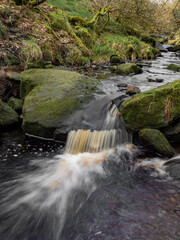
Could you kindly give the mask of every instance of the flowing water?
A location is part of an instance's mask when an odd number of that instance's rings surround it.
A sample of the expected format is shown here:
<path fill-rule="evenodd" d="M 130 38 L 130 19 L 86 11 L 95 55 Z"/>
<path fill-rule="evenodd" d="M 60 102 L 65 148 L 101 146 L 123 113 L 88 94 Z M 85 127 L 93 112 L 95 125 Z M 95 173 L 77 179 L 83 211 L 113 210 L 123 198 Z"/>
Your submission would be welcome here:
<path fill-rule="evenodd" d="M 1 196 L 0 203 L 0 240 L 112 240 L 135 240 L 146 239 L 151 240 L 180 239 L 180 204 L 180 183 L 172 180 L 165 171 L 164 166 L 166 159 L 146 155 L 142 158 L 144 149 L 139 149 L 132 144 L 132 139 L 123 126 L 122 119 L 119 119 L 119 111 L 116 104 L 111 101 L 98 101 L 97 105 L 102 116 L 96 117 L 96 125 L 94 118 L 85 113 L 79 129 L 75 127 L 69 134 L 66 145 L 62 142 L 47 141 L 26 136 L 19 130 L 1 134 L 0 142 L 1 146 L 0 151 L 0 178 L 1 182 L 0 191 Z M 147 82 L 146 78 L 151 71 L 167 76 L 164 81 L 171 81 L 178 79 L 177 75 L 163 69 L 162 57 L 153 62 L 152 68 L 145 68 L 144 74 L 125 77 L 112 75 L 103 80 L 103 88 L 108 93 L 117 91 L 116 86 L 117 82 L 133 81 L 143 91 L 161 84 Z M 164 52 L 164 59 L 178 62 L 174 54 Z M 88 105 L 91 110 L 92 105 Z M 89 126 L 92 121 L 91 129 Z M 107 76 L 106 72 L 102 73 Z"/>

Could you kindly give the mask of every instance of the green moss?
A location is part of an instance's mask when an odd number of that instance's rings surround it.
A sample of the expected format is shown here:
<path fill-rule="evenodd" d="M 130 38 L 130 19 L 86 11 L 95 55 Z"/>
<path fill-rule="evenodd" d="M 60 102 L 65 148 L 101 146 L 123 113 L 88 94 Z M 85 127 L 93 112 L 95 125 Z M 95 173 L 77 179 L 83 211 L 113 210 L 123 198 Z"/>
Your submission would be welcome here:
<path fill-rule="evenodd" d="M 180 72 L 180 65 L 171 64 L 167 66 L 168 71 L 169 70 L 172 70 L 176 72 Z"/>
<path fill-rule="evenodd" d="M 123 102 L 121 109 L 122 116 L 125 122 L 126 127 L 131 131 L 135 132 L 140 130 L 140 129 L 148 127 L 149 128 L 155 128 L 157 129 L 168 126 L 174 121 L 180 118 L 180 103 L 179 99 L 180 85 L 180 79 L 175 81 L 147 92 L 142 93 Z"/>
<path fill-rule="evenodd" d="M 143 72 L 142 69 L 143 68 L 138 67 L 136 64 L 132 63 L 125 63 L 127 64 L 123 64 L 116 66 L 118 67 L 112 68 L 109 69 L 113 72 L 116 72 L 118 74 L 127 75 L 133 73 L 138 74 Z"/>
<path fill-rule="evenodd" d="M 25 132 L 36 135 L 44 137 L 51 137 L 54 130 L 62 124 L 68 116 L 81 106 L 81 104 L 87 101 L 93 97 L 93 92 L 95 92 L 99 83 L 97 80 L 89 78 L 83 75 L 73 72 L 63 70 L 47 69 L 32 69 L 27 71 L 26 71 L 21 74 L 21 98 L 25 97 L 23 108 L 23 128 Z"/>
<path fill-rule="evenodd" d="M 17 113 L 6 103 L 5 103 L 0 100 L 0 127 L 7 126 L 17 123 L 19 118 Z"/>
<path fill-rule="evenodd" d="M 173 148 L 165 137 L 161 132 L 156 129 L 152 129 L 146 128 L 144 129 L 143 129 L 139 132 L 139 136 L 142 144 L 146 146 L 151 147 L 158 153 L 165 157 L 172 157 L 175 153 L 174 149 Z"/>

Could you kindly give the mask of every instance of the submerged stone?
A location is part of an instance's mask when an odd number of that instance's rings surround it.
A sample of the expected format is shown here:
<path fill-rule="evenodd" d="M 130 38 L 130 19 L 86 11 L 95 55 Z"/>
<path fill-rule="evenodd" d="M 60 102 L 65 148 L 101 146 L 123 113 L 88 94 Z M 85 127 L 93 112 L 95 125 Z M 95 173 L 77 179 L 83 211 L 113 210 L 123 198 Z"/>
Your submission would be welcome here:
<path fill-rule="evenodd" d="M 121 113 L 125 123 L 127 129 L 133 132 L 136 132 L 144 128 L 153 128 L 157 129 L 169 126 L 175 121 L 180 118 L 180 103 L 179 99 L 180 93 L 180 79 L 175 81 L 167 84 L 152 90 L 141 93 L 123 102 L 121 108 Z"/>
<path fill-rule="evenodd" d="M 76 110 L 80 108 L 82 104 L 86 102 L 94 96 L 93 93 L 98 89 L 97 87 L 100 83 L 99 81 L 77 73 L 64 70 L 54 69 L 31 69 L 21 73 L 21 98 L 24 99 L 23 112 L 23 130 L 27 133 L 38 136 L 52 138 L 54 132 L 56 128 L 61 127 L 68 117 Z"/>
<path fill-rule="evenodd" d="M 111 72 L 114 72 L 118 74 L 127 75 L 132 74 L 130 73 L 138 74 L 143 72 L 142 68 L 137 66 L 135 63 L 125 63 L 127 64 L 123 64 L 116 66 L 111 66 L 110 68 Z"/>
<path fill-rule="evenodd" d="M 0 99 L 0 127 L 7 126 L 17 123 L 19 118 L 18 114 L 10 107 L 7 103 L 3 102 Z"/>
<path fill-rule="evenodd" d="M 146 129 L 142 129 L 139 133 L 140 140 L 142 144 L 143 145 L 149 147 L 150 147 L 158 153 L 165 157 L 172 157 L 175 153 L 174 149 L 173 148 L 165 137 L 159 130 L 155 129 L 154 129 L 144 128 Z"/>

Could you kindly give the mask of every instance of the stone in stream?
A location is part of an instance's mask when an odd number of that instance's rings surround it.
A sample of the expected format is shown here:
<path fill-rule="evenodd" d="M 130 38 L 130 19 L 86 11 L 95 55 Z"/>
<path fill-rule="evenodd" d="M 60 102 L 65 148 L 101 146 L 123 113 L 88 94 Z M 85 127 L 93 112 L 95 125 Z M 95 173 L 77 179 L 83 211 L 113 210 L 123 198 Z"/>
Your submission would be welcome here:
<path fill-rule="evenodd" d="M 173 158 L 166 162 L 164 164 L 165 169 L 173 179 L 178 180 L 180 180 L 180 157 L 176 157 L 174 158 Z"/>
<path fill-rule="evenodd" d="M 138 87 L 129 85 L 127 88 L 126 93 L 126 94 L 131 95 L 138 93 L 140 93 L 141 92 L 139 88 Z"/>
<path fill-rule="evenodd" d="M 150 77 L 147 78 L 148 82 L 155 82 L 160 83 L 164 81 L 164 80 L 159 78 L 153 79 Z"/>
<path fill-rule="evenodd" d="M 168 51 L 172 52 L 176 52 L 180 50 L 180 44 L 166 48 L 168 49 Z"/>
<path fill-rule="evenodd" d="M 176 72 L 180 72 L 180 65 L 173 64 L 169 64 L 167 67 L 168 70 L 171 70 Z"/>
<path fill-rule="evenodd" d="M 118 82 L 117 87 L 122 88 L 126 88 L 128 85 L 125 83 L 119 83 Z"/>
<path fill-rule="evenodd" d="M 168 52 L 168 50 L 161 45 L 156 45 L 156 48 L 161 52 Z"/>
<path fill-rule="evenodd" d="M 144 128 L 156 128 L 154 129 L 164 128 L 169 126 L 180 119 L 180 102 L 179 98 L 180 94 L 180 80 L 174 81 L 154 89 L 139 94 L 129 99 L 124 101 L 121 106 L 121 113 L 125 123 L 126 127 L 129 131 L 136 132 Z"/>
<path fill-rule="evenodd" d="M 84 103 L 93 98 L 95 92 L 99 91 L 98 89 L 99 81 L 77 73 L 69 71 L 56 69 L 31 69 L 21 73 L 21 98 L 24 99 L 23 112 L 23 130 L 27 133 L 41 137 L 52 138 L 55 130 L 58 128 L 63 126 L 74 111 L 82 107 L 83 103 Z"/>
<path fill-rule="evenodd" d="M 175 153 L 174 149 L 173 148 L 165 137 L 159 130 L 155 129 L 154 129 L 144 128 L 146 129 L 143 129 L 139 132 L 139 136 L 141 144 L 149 148 L 150 148 L 165 157 L 172 157 Z"/>
<path fill-rule="evenodd" d="M 18 115 L 7 103 L 3 102 L 0 100 L 0 127 L 9 126 L 13 124 L 18 123 L 19 120 L 19 116 Z"/>
<path fill-rule="evenodd" d="M 123 64 L 116 66 L 110 66 L 110 71 L 113 72 L 117 73 L 118 74 L 124 75 L 128 75 L 132 73 L 137 74 L 142 73 L 143 71 L 141 67 L 139 67 L 134 63 L 125 63 L 127 64 Z"/>

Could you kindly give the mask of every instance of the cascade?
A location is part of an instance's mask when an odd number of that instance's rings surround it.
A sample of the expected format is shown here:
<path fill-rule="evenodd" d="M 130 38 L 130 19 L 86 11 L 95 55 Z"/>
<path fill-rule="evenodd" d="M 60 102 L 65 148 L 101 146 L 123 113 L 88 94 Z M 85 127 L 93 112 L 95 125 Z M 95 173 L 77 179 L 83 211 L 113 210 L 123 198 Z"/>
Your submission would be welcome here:
<path fill-rule="evenodd" d="M 100 152 L 106 150 L 113 148 L 123 143 L 131 142 L 131 135 L 127 133 L 127 132 L 123 124 L 119 124 L 121 128 L 115 130 L 115 126 L 118 124 L 116 123 L 122 121 L 119 110 L 115 103 L 114 104 L 112 100 L 107 106 L 106 109 L 106 116 L 101 126 L 102 130 L 96 131 L 98 130 L 91 130 L 89 129 L 85 130 L 83 129 L 73 130 L 69 132 L 66 144 L 65 153 L 76 154 L 85 152 L 94 153 Z"/>

